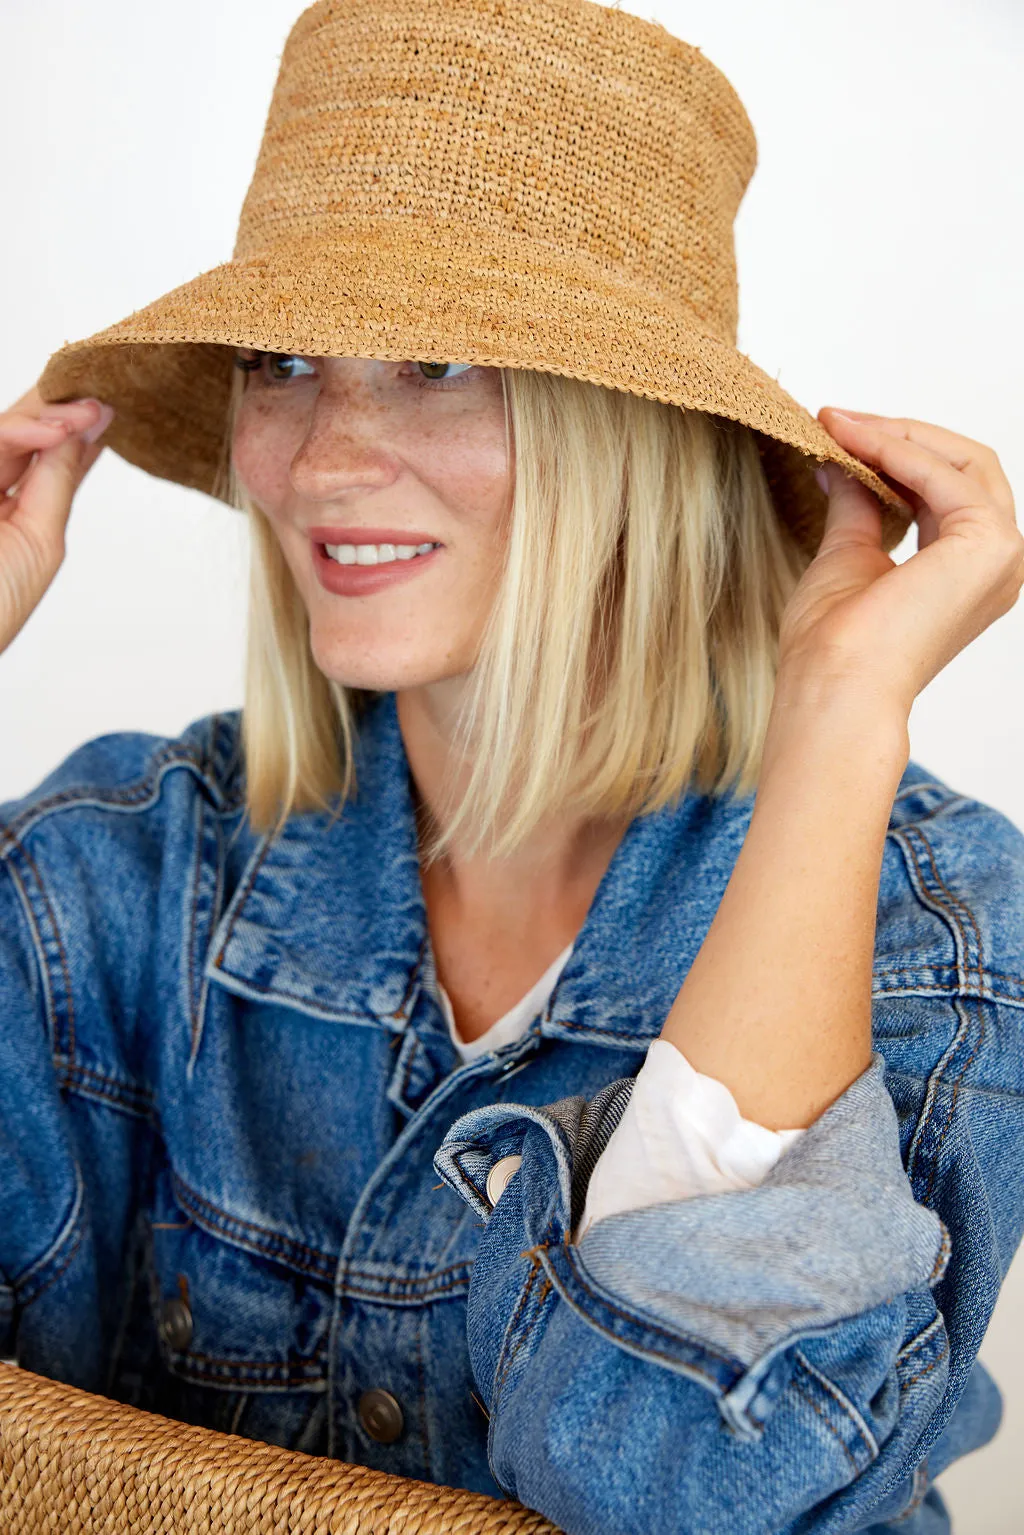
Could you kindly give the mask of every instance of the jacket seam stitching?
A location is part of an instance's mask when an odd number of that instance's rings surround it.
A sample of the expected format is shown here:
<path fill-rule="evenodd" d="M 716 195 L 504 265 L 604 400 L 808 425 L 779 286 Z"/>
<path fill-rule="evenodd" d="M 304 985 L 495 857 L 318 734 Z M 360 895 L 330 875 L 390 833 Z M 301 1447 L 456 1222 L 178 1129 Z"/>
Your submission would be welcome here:
<path fill-rule="evenodd" d="M 980 982 L 984 972 L 983 949 L 977 923 L 969 907 L 953 894 L 938 873 L 933 848 L 924 832 L 918 828 L 918 835 L 925 847 L 932 872 L 938 885 L 949 899 L 949 904 L 932 890 L 927 893 L 935 905 L 948 916 L 958 935 L 965 961 L 969 959 L 967 938 L 960 912 L 966 912 L 972 926 L 977 944 L 977 962 L 966 964 L 966 974 L 976 974 Z M 930 1155 L 930 1168 L 928 1180 L 921 1202 L 930 1205 L 938 1168 L 939 1154 L 953 1119 L 961 1085 L 966 1074 L 981 1050 L 986 1034 L 984 1018 L 979 1009 L 977 1037 L 973 1049 L 961 1068 L 954 1083 L 948 1112 L 937 1142 Z M 939 1066 L 937 1076 L 930 1077 L 924 1108 L 916 1126 L 912 1144 L 918 1142 L 925 1126 L 933 1119 L 936 1099 L 934 1089 L 945 1076 L 945 1069 Z M 917 887 L 928 888 L 918 853 L 911 838 L 899 837 L 900 844 L 911 859 L 917 878 L 909 883 L 922 910 L 929 910 Z"/>
<path fill-rule="evenodd" d="M 270 1243 L 286 1248 L 313 1259 L 319 1259 L 324 1264 L 333 1267 L 336 1262 L 336 1255 L 329 1254 L 314 1247 L 254 1222 L 232 1215 L 190 1187 L 176 1172 L 172 1174 L 176 1197 L 184 1195 L 183 1202 L 191 1202 L 198 1213 L 209 1212 L 214 1216 L 221 1217 L 232 1226 L 252 1232 L 261 1237 L 269 1239 Z"/>
<path fill-rule="evenodd" d="M 1024 983 L 1024 977 L 1010 972 L 997 972 L 986 969 L 980 965 L 971 965 L 970 973 L 979 975 L 978 987 L 968 984 L 960 984 L 951 990 L 940 985 L 930 987 L 925 984 L 874 991 L 872 996 L 890 996 L 913 995 L 928 991 L 951 996 L 977 996 L 985 991 L 987 985 L 988 990 L 998 997 L 993 984 L 998 978 Z M 911 966 L 875 972 L 875 978 L 885 980 L 902 975 L 912 975 L 921 968 L 933 968 L 933 961 L 923 960 L 919 966 Z M 1021 1001 L 1016 998 L 1008 997 L 1007 1001 Z"/>
<path fill-rule="evenodd" d="M 36 883 L 39 898 L 43 905 L 59 955 L 66 999 L 67 1029 L 67 1059 L 74 1060 L 76 1045 L 76 1031 L 72 985 L 66 953 L 54 909 L 36 861 L 9 825 L 0 822 L 0 834 L 9 840 L 25 860 Z M 12 879 L 21 886 L 26 908 L 31 914 L 32 928 L 37 940 L 36 948 L 39 964 L 46 977 L 46 990 L 50 1005 L 50 1035 L 55 1057 L 65 1058 L 59 1047 L 57 1008 L 49 975 L 49 965 L 43 940 L 28 891 L 7 858 L 0 840 L 0 860 L 6 864 Z"/>
<path fill-rule="evenodd" d="M 504 1352 L 495 1382 L 494 1393 L 495 1405 L 503 1388 L 512 1362 L 518 1352 L 524 1336 L 530 1331 L 525 1328 L 521 1336 L 516 1336 L 517 1326 L 535 1284 L 540 1268 L 536 1258 L 531 1258 L 531 1266 L 506 1332 L 509 1343 Z"/>
<path fill-rule="evenodd" d="M 666 1350 L 657 1348 L 649 1339 L 652 1334 L 676 1342 L 683 1342 L 700 1353 L 719 1360 L 738 1378 L 745 1372 L 737 1361 L 719 1353 L 704 1342 L 687 1333 L 680 1332 L 674 1333 L 638 1313 L 623 1310 L 590 1289 L 571 1257 L 569 1241 L 567 1237 L 565 1242 L 557 1245 L 564 1246 L 573 1275 L 588 1298 L 596 1299 L 596 1303 L 633 1326 L 641 1329 L 645 1336 L 641 1342 L 634 1345 L 650 1357 L 663 1361 L 670 1366 L 676 1366 L 679 1362 L 677 1355 Z M 584 1322 L 621 1351 L 624 1347 L 623 1340 L 607 1326 L 565 1295 L 555 1275 L 554 1286 L 572 1308 L 582 1315 Z M 721 1386 L 714 1376 L 695 1362 L 687 1360 L 687 1370 L 700 1376 L 716 1394 L 721 1394 Z M 525 1253 L 544 1252 L 554 1244 L 545 1241 Z"/>
<path fill-rule="evenodd" d="M 197 796 L 196 823 L 196 846 L 193 871 L 191 907 L 187 956 L 188 1000 L 190 1031 L 190 1061 L 195 1057 L 199 1027 L 194 987 L 196 916 L 201 887 L 203 867 L 204 807 L 202 799 Z"/>
<path fill-rule="evenodd" d="M 336 1262 L 335 1256 L 302 1243 L 296 1239 L 232 1215 L 192 1189 L 177 1173 L 172 1173 L 175 1193 L 187 1211 L 189 1203 L 200 1214 L 206 1212 L 211 1224 L 215 1224 L 215 1217 L 220 1216 L 231 1226 L 246 1228 L 265 1240 L 265 1245 L 256 1249 L 258 1255 L 316 1275 L 326 1274 L 328 1264 L 332 1273 Z M 357 1268 L 349 1270 L 350 1277 L 362 1281 L 366 1289 L 346 1284 L 346 1291 L 379 1298 L 379 1291 L 369 1287 L 375 1282 L 387 1285 L 398 1281 L 407 1291 L 421 1289 L 428 1298 L 465 1286 L 471 1266 L 464 1261 L 412 1279 L 399 1276 L 381 1281 L 375 1276 Z M 245 1234 L 233 1235 L 228 1229 L 218 1228 L 221 1239 L 245 1243 Z M 456 1276 L 443 1285 L 436 1282 L 448 1275 Z M 256 1241 L 251 1240 L 248 1250 L 253 1250 Z M 284 1255 L 289 1252 L 295 1255 L 290 1258 Z"/>
<path fill-rule="evenodd" d="M 407 1284 L 416 1300 L 416 1288 L 421 1289 L 423 1302 L 426 1303 L 440 1296 L 466 1287 L 470 1277 L 471 1264 L 464 1264 L 456 1266 L 467 1271 L 443 1284 L 430 1285 L 428 1280 L 434 1276 L 427 1276 L 427 1280 L 414 1282 L 400 1281 Z M 341 1294 L 376 1299 L 401 1301 L 402 1297 L 384 1295 L 378 1290 L 352 1283 L 347 1278 Z M 443 1271 L 439 1271 L 438 1278 Z"/>
<path fill-rule="evenodd" d="M 624 1320 L 640 1326 L 646 1332 L 655 1334 L 671 1341 L 684 1340 L 735 1372 L 739 1361 L 710 1346 L 704 1341 L 684 1331 L 675 1331 L 646 1318 L 637 1312 L 624 1309 L 599 1295 L 588 1283 L 577 1260 L 573 1255 L 568 1235 L 563 1243 L 567 1259 L 577 1281 L 586 1294 L 596 1302 Z M 717 1386 L 713 1376 L 703 1371 L 704 1377 Z M 541 1246 L 546 1249 L 552 1243 L 545 1243 Z M 608 1336 L 614 1338 L 615 1334 L 609 1331 Z M 667 1353 L 661 1357 L 672 1358 Z"/>
<path fill-rule="evenodd" d="M 53 1062 L 59 1073 L 62 1087 L 72 1094 L 83 1097 L 92 1097 L 116 1103 L 127 1111 L 134 1113 L 141 1119 L 154 1123 L 156 1114 L 155 1103 L 149 1090 L 135 1085 L 122 1082 L 118 1079 L 78 1063 L 66 1063 L 58 1058 Z M 88 1081 L 78 1081 L 85 1078 L 92 1079 Z"/>
<path fill-rule="evenodd" d="M 82 1226 L 80 1221 L 76 1221 L 73 1231 L 68 1236 L 68 1248 L 58 1266 L 35 1291 L 20 1303 L 24 1305 L 32 1304 L 58 1281 L 72 1263 L 81 1245 L 83 1234 Z"/>
<path fill-rule="evenodd" d="M 255 860 L 244 885 L 236 898 L 234 908 L 220 949 L 214 961 L 215 967 L 220 968 L 240 914 L 249 897 L 259 870 L 270 848 L 272 836 L 267 836 Z"/>
<path fill-rule="evenodd" d="M 165 773 L 175 767 L 185 767 L 193 770 L 205 788 L 223 798 L 219 784 L 204 773 L 204 760 L 186 749 L 176 750 L 157 748 L 150 757 L 146 773 L 121 788 L 107 790 L 81 785 L 56 792 L 40 800 L 34 800 L 8 825 L 12 833 L 30 827 L 53 811 L 76 805 L 91 805 L 102 808 L 144 804 L 147 799 L 159 799 Z"/>
<path fill-rule="evenodd" d="M 406 1010 L 408 1001 L 417 982 L 424 962 L 426 947 L 429 937 L 428 931 L 421 941 L 419 953 L 417 959 L 407 980 L 405 991 L 397 1009 L 387 1016 L 398 1019 L 404 1019 L 408 1016 Z"/>
<path fill-rule="evenodd" d="M 311 1368 L 308 1373 L 304 1365 L 294 1365 L 281 1361 L 264 1363 L 241 1360 L 210 1361 L 206 1364 L 203 1356 L 192 1354 L 176 1354 L 160 1355 L 165 1368 L 176 1377 L 201 1385 L 224 1381 L 253 1388 L 264 1386 L 271 1390 L 306 1391 L 318 1391 L 324 1388 L 326 1377 L 316 1360 L 310 1362 Z"/>
<path fill-rule="evenodd" d="M 907 1390 L 913 1385 L 926 1376 L 946 1359 L 949 1353 L 949 1342 L 947 1337 L 940 1353 L 938 1354 L 913 1375 L 900 1382 L 900 1389 L 901 1393 Z"/>
<path fill-rule="evenodd" d="M 942 877 L 937 866 L 934 848 L 923 831 L 919 833 L 927 853 L 929 864 L 936 882 L 952 906 L 966 916 L 974 934 L 976 946 L 976 963 L 967 967 L 968 976 L 972 973 L 977 975 L 980 988 L 985 971 L 983 940 L 974 914 L 967 902 L 953 892 Z"/>
<path fill-rule="evenodd" d="M 814 1411 L 838 1444 L 853 1470 L 855 1476 L 859 1475 L 861 1468 L 852 1452 L 820 1406 L 801 1383 L 798 1378 L 794 1377 L 792 1382 L 793 1388 L 796 1392 Z"/>
<path fill-rule="evenodd" d="M 950 1234 L 944 1222 L 941 1222 L 940 1242 L 936 1258 L 928 1278 L 929 1286 L 933 1283 L 941 1272 L 949 1256 L 951 1244 Z"/>
<path fill-rule="evenodd" d="M 797 1348 L 794 1354 L 799 1367 L 835 1400 L 837 1406 L 840 1410 L 854 1426 L 869 1448 L 872 1459 L 877 1458 L 880 1448 L 878 1441 L 863 1416 L 842 1390 L 838 1387 Z"/>
<path fill-rule="evenodd" d="M 489 1211 L 493 1208 L 484 1190 L 480 1188 L 471 1174 L 466 1171 L 462 1164 L 463 1159 L 468 1153 L 464 1151 L 453 1150 L 451 1155 L 461 1178 L 471 1187 L 473 1191 Z"/>
<path fill-rule="evenodd" d="M 17 1275 L 11 1276 L 9 1282 L 17 1304 L 28 1305 L 46 1291 L 64 1272 L 72 1260 L 80 1244 L 82 1235 L 82 1213 L 85 1196 L 85 1186 L 81 1171 L 76 1162 L 75 1167 L 75 1191 L 71 1206 L 55 1237 L 39 1256 Z M 33 1278 L 56 1262 L 59 1266 L 33 1291 Z M 23 1299 L 25 1291 L 31 1292 Z M 64 1247 L 68 1250 L 61 1256 Z"/>
<path fill-rule="evenodd" d="M 260 1370 L 277 1370 L 282 1368 L 299 1373 L 308 1368 L 320 1367 L 326 1360 L 328 1350 L 326 1344 L 322 1344 L 314 1353 L 305 1360 L 293 1361 L 284 1361 L 280 1359 L 266 1359 L 234 1358 L 211 1355 L 191 1349 L 179 1351 L 169 1350 L 170 1355 L 179 1360 L 192 1360 L 215 1366 L 224 1366 L 229 1367 L 242 1366 Z"/>
<path fill-rule="evenodd" d="M 918 1352 L 930 1343 L 932 1335 L 943 1328 L 944 1322 L 941 1314 L 937 1314 L 931 1322 L 905 1344 L 899 1351 L 896 1357 L 897 1365 L 913 1354 Z"/>
<path fill-rule="evenodd" d="M 958 805 L 971 803 L 966 795 L 951 792 L 951 797 L 912 820 L 889 827 L 886 835 L 895 835 L 917 827 L 946 813 Z M 920 788 L 930 787 L 927 785 L 908 786 L 909 792 L 915 792 Z M 896 794 L 894 801 L 899 799 L 902 795 Z M 943 785 L 935 785 L 940 788 L 947 788 Z"/>

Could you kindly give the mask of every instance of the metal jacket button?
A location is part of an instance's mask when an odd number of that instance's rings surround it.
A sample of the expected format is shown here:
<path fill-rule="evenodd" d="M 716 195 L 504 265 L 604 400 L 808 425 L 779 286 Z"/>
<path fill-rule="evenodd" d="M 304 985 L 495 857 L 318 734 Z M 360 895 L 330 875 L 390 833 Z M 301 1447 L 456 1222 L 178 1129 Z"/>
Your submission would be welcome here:
<path fill-rule="evenodd" d="M 359 1397 L 358 1408 L 359 1416 L 364 1428 L 371 1438 L 382 1443 L 391 1443 L 401 1434 L 404 1424 L 402 1409 L 394 1396 L 387 1391 L 379 1388 L 366 1391 Z"/>
<path fill-rule="evenodd" d="M 486 1181 L 486 1191 L 487 1197 L 493 1208 L 511 1177 L 520 1166 L 522 1161 L 521 1155 L 510 1155 L 500 1159 L 491 1166 Z"/>
<path fill-rule="evenodd" d="M 190 1345 L 193 1332 L 192 1316 L 188 1306 L 181 1298 L 172 1298 L 165 1301 L 161 1309 L 159 1324 L 160 1336 L 168 1347 L 174 1350 L 184 1350 Z"/>

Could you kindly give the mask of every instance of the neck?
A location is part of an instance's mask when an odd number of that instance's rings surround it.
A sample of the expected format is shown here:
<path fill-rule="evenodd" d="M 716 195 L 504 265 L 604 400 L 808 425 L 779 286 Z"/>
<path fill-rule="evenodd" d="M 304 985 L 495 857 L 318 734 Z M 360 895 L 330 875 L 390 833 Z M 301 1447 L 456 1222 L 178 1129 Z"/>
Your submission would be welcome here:
<path fill-rule="evenodd" d="M 589 906 L 593 893 L 628 825 L 628 820 L 605 821 L 566 812 L 546 818 L 511 855 L 497 863 L 481 853 L 465 858 L 456 843 L 423 873 L 425 886 L 457 917 L 476 927 L 523 931 L 550 923 L 575 931 Z M 444 829 L 444 803 L 459 803 L 473 765 L 456 757 L 452 745 L 459 678 L 426 687 L 403 690 L 396 694 L 397 715 L 415 791 L 417 820 L 422 838 L 429 830 Z"/>

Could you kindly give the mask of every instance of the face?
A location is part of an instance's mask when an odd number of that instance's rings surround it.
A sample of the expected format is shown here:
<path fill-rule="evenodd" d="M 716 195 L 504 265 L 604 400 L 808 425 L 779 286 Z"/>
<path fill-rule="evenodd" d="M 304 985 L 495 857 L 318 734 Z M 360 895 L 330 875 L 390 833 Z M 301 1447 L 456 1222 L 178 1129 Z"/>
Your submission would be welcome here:
<path fill-rule="evenodd" d="M 247 371 L 232 444 L 235 473 L 270 522 L 309 614 L 312 654 L 322 673 L 346 685 L 385 691 L 405 689 L 461 675 L 471 669 L 501 573 L 511 492 L 500 369 L 476 365 L 274 354 L 239 348 L 234 355 Z M 407 560 L 395 557 L 427 542 L 441 546 Z"/>

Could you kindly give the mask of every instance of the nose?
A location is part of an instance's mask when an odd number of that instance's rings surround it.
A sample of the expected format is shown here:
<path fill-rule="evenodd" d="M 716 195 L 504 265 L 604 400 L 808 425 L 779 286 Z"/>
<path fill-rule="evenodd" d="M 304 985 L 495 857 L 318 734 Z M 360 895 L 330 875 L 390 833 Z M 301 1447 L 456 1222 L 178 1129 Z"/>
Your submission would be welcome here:
<path fill-rule="evenodd" d="M 290 463 L 290 479 L 297 494 L 312 500 L 336 499 L 349 491 L 384 488 L 395 479 L 398 471 L 395 456 L 388 444 L 388 409 L 372 386 L 373 360 L 331 358 L 324 370 L 322 386 L 316 391 L 303 438 Z"/>

